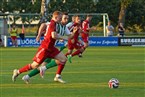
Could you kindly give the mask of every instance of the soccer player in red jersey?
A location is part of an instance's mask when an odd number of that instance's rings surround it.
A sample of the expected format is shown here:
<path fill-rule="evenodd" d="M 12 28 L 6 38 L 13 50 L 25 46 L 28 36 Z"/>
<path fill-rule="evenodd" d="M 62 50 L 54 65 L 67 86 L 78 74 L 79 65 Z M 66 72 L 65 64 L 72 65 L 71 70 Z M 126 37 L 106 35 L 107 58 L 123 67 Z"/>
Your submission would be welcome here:
<path fill-rule="evenodd" d="M 89 32 L 91 28 L 90 27 L 90 22 L 92 18 L 92 15 L 87 15 L 86 20 L 85 19 L 82 23 L 82 30 L 83 32 L 81 34 L 82 39 L 84 43 L 84 49 L 85 49 L 89 46 L 88 41 L 89 43 Z"/>
<path fill-rule="evenodd" d="M 47 69 L 57 66 L 56 62 L 54 61 L 56 60 L 50 60 L 52 59 L 48 58 L 40 65 L 42 66 L 38 68 L 41 69 L 42 72 L 41 72 L 37 69 L 35 69 L 29 73 L 29 74 L 22 77 L 22 80 L 24 80 L 24 82 L 28 84 L 30 79 L 30 78 L 34 76 L 40 72 L 40 74 L 43 74 L 41 75 L 43 78 L 44 73 Z M 71 34 L 72 36 L 73 38 L 73 34 L 72 35 L 71 33 L 67 27 L 66 26 L 67 23 L 69 18 L 68 13 L 64 12 L 62 16 L 62 18 L 61 23 L 58 23 L 57 25 L 57 29 L 58 29 L 57 33 L 62 36 L 67 35 L 67 36 Z M 47 32 L 48 27 L 49 29 L 49 24 L 51 23 L 48 22 L 46 23 L 44 23 L 40 26 L 37 38 L 36 38 L 38 42 L 40 39 L 41 35 L 45 29 Z M 59 50 L 61 51 L 64 49 Z M 56 44 L 58 42 L 57 40 Z M 75 32 L 71 32 L 73 33 Z"/>
<path fill-rule="evenodd" d="M 58 40 L 67 40 L 67 39 L 57 34 L 56 24 L 61 21 L 62 15 L 62 13 L 58 11 L 56 11 L 53 13 L 52 20 L 50 22 L 48 30 L 46 33 L 46 35 L 39 48 L 38 49 L 38 50 L 34 58 L 33 57 L 33 62 L 30 64 L 28 64 L 21 68 L 17 70 L 16 68 L 13 72 L 12 80 L 15 81 L 18 76 L 19 75 L 24 72 L 27 72 L 28 71 L 39 67 L 39 63 L 40 64 L 47 58 L 51 58 L 56 59 L 56 63 L 58 64 L 58 68 L 56 74 L 55 80 L 60 82 L 65 83 L 65 81 L 63 81 L 61 77 L 61 73 L 67 60 L 66 56 L 61 52 L 54 46 L 57 39 Z"/>
<path fill-rule="evenodd" d="M 76 55 L 78 55 L 84 51 L 84 49 L 81 43 L 78 38 L 79 38 L 80 33 L 82 32 L 81 27 L 81 20 L 79 16 L 75 16 L 75 23 L 71 26 L 68 28 L 71 30 L 77 27 L 78 29 L 76 33 L 75 33 L 73 38 L 68 40 L 68 52 L 64 55 L 68 56 L 68 59 L 70 63 L 72 63 L 71 60 L 72 57 Z M 73 50 L 76 49 L 76 50 L 74 53 Z"/>

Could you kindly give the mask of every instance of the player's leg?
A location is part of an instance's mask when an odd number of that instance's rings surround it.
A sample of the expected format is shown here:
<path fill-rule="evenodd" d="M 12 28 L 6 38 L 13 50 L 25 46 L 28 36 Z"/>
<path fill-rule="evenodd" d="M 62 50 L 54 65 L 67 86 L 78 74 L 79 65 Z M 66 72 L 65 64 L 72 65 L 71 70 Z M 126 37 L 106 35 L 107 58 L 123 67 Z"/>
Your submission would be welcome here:
<path fill-rule="evenodd" d="M 68 48 L 68 52 L 64 55 L 69 58 L 68 59 L 68 60 L 71 64 L 72 63 L 71 60 L 70 56 L 67 55 L 71 55 L 73 51 L 74 47 L 74 46 L 75 45 L 70 42 L 69 41 L 67 46 Z"/>
<path fill-rule="evenodd" d="M 82 37 L 82 39 L 84 43 L 84 47 L 85 49 L 89 46 L 88 42 L 89 44 L 89 35 L 85 34 L 83 34 Z"/>
<path fill-rule="evenodd" d="M 15 43 L 14 38 L 15 37 L 11 36 L 12 45 L 15 46 Z"/>
<path fill-rule="evenodd" d="M 44 70 L 57 66 L 56 62 L 54 61 L 56 60 L 51 60 L 51 58 L 49 58 L 45 59 L 45 61 L 41 64 L 45 67 L 43 67 Z M 27 78 L 33 77 L 34 76 L 38 74 L 39 73 L 40 73 L 39 69 L 35 69 L 29 73 Z M 59 51 L 61 51 L 65 48 L 63 47 L 64 48 Z"/>
<path fill-rule="evenodd" d="M 51 55 L 50 53 L 48 57 L 51 57 L 49 56 L 54 57 L 55 60 L 56 58 L 56 61 L 55 61 L 58 66 L 58 67 L 55 79 L 54 80 L 62 83 L 66 83 L 61 79 L 61 73 L 67 60 L 66 56 L 56 48 L 54 46 L 52 53 L 51 51 Z M 41 66 L 40 69 L 40 73 L 41 73 L 43 77 L 44 74 L 46 72 L 42 70 L 44 69 L 41 69 L 43 66 Z"/>
<path fill-rule="evenodd" d="M 89 45 L 88 42 L 84 42 L 84 47 L 85 49 L 88 48 Z"/>
<path fill-rule="evenodd" d="M 68 60 L 71 64 L 72 63 L 71 59 L 71 55 L 73 51 L 73 49 L 69 49 L 68 47 L 68 51 L 65 55 L 67 58 L 68 56 Z"/>
<path fill-rule="evenodd" d="M 33 62 L 32 64 L 28 64 L 21 68 L 17 70 L 16 68 L 13 72 L 12 81 L 15 81 L 18 76 L 19 75 L 24 72 L 26 72 L 30 70 L 38 67 L 39 65 L 39 63 L 38 63 L 34 61 Z"/>
<path fill-rule="evenodd" d="M 66 42 L 65 45 L 61 47 L 60 46 L 60 51 L 61 51 L 66 48 L 68 44 Z"/>
<path fill-rule="evenodd" d="M 83 52 L 87 49 L 85 48 L 88 48 L 89 44 L 88 41 L 88 37 L 87 37 L 83 39 L 84 43 L 83 50 L 79 55 L 79 57 L 82 57 L 82 53 L 85 53 Z"/>
<path fill-rule="evenodd" d="M 41 72 L 37 69 L 35 69 L 28 74 L 30 78 L 31 77 L 32 77 L 38 74 L 39 73 Z M 45 59 L 45 60 L 42 64 L 43 66 L 44 64 L 44 66 L 50 62 L 51 62 L 51 58 L 49 58 Z"/>
<path fill-rule="evenodd" d="M 69 49 L 68 47 L 68 50 L 66 54 L 65 55 L 66 57 L 71 54 L 72 54 L 73 50 L 74 49 Z"/>
<path fill-rule="evenodd" d="M 78 55 L 84 51 L 84 49 L 82 47 L 81 49 L 77 49 L 74 53 L 71 54 L 72 57 Z"/>
<path fill-rule="evenodd" d="M 43 70 L 41 71 L 45 71 L 50 68 L 57 66 L 57 64 L 55 60 L 53 60 L 55 59 L 51 60 L 51 62 L 48 60 L 44 61 L 47 63 L 40 67 L 42 68 L 39 68 Z M 40 74 L 43 78 L 43 72 L 42 72 Z M 62 49 L 60 46 L 60 51 L 61 51 L 65 48 Z M 67 44 L 64 45 L 67 46 Z M 47 59 L 49 59 L 48 57 Z"/>
<path fill-rule="evenodd" d="M 24 82 L 28 84 L 31 77 L 32 77 L 40 73 L 40 70 L 37 68 L 33 70 L 28 74 L 23 76 L 22 79 L 23 81 L 24 79 Z M 51 58 L 49 58 L 45 59 L 45 60 L 42 64 L 43 66 L 50 62 L 51 60 Z"/>
<path fill-rule="evenodd" d="M 53 58 L 55 59 L 57 59 L 50 62 L 50 63 L 45 66 L 40 66 L 39 70 L 40 68 L 40 76 L 43 78 L 45 72 L 47 68 L 49 68 L 53 66 L 54 68 L 54 64 L 59 66 L 57 67 L 60 69 L 63 68 L 62 64 L 63 65 L 64 65 L 66 61 L 67 60 L 65 55 L 61 52 L 60 52 Z M 59 67 L 60 67 L 61 68 L 59 68 Z M 61 71 L 62 70 L 60 70 L 60 71 Z"/>
<path fill-rule="evenodd" d="M 70 55 L 68 58 L 68 59 L 71 64 L 71 61 L 72 57 L 78 55 L 84 51 L 84 47 L 81 45 L 79 41 L 73 45 L 76 50 L 76 51 L 71 54 Z"/>
<path fill-rule="evenodd" d="M 42 64 L 42 68 L 40 68 L 44 70 L 42 71 L 45 71 L 50 68 L 57 66 L 57 62 L 56 64 L 55 60 L 51 60 L 51 58 L 47 58 Z M 32 77 L 40 73 L 41 77 L 43 74 L 41 74 L 39 69 L 37 68 L 33 70 L 27 75 L 24 75 L 22 79 L 22 80 L 26 81 L 24 82 L 28 84 L 31 77 Z M 62 48 L 60 51 L 63 50 Z"/>
<path fill-rule="evenodd" d="M 15 45 L 15 47 L 18 47 L 17 40 L 17 36 L 14 41 Z"/>
<path fill-rule="evenodd" d="M 44 69 L 47 69 L 57 66 L 57 64 L 54 59 L 50 61 L 48 59 L 49 59 L 51 58 L 47 58 L 47 60 L 44 61 L 48 64 L 44 65 Z M 65 48 L 63 47 L 63 49 L 60 47 L 60 51 L 61 51 Z M 66 43 L 65 47 L 68 45 Z"/>
<path fill-rule="evenodd" d="M 80 49 L 78 49 L 69 56 L 68 55 L 68 60 L 71 64 L 73 62 L 71 60 L 73 59 L 71 58 L 82 53 L 84 50 L 83 48 Z"/>
<path fill-rule="evenodd" d="M 12 80 L 15 81 L 17 76 L 22 73 L 25 72 L 26 72 L 32 69 L 38 68 L 39 64 L 40 64 L 45 60 L 47 56 L 46 57 L 47 51 L 47 50 L 43 48 L 40 47 L 37 52 L 34 58 L 33 59 L 33 63 L 31 64 L 26 65 L 18 70 L 16 68 L 13 72 Z"/>
<path fill-rule="evenodd" d="M 82 40 L 78 40 L 78 41 L 83 48 L 84 49 L 85 49 L 84 46 L 84 42 Z M 82 52 L 78 54 L 78 57 L 82 57 L 82 53 L 84 52 Z"/>
<path fill-rule="evenodd" d="M 61 74 L 64 68 L 65 64 L 67 60 L 66 56 L 61 52 L 56 56 L 55 55 L 56 62 L 58 65 L 58 67 L 55 78 L 54 77 L 54 81 L 56 81 L 61 83 L 65 83 L 66 82 L 62 80 Z"/>
<path fill-rule="evenodd" d="M 61 51 L 67 47 L 68 46 L 62 46 L 61 48 L 60 46 L 60 51 Z"/>

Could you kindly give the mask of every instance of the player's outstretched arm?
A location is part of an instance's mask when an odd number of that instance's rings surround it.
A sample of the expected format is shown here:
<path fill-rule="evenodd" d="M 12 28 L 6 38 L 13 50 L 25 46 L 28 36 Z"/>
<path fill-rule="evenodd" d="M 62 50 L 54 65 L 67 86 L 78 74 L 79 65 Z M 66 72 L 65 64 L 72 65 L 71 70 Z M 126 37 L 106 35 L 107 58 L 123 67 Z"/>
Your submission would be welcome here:
<path fill-rule="evenodd" d="M 55 32 L 52 32 L 51 35 L 53 39 L 60 40 L 68 40 L 68 39 L 60 35 Z"/>
<path fill-rule="evenodd" d="M 68 39 L 72 39 L 73 38 L 75 33 L 78 31 L 79 27 L 74 27 L 72 32 L 70 32 L 72 33 L 68 35 Z"/>
<path fill-rule="evenodd" d="M 39 41 L 44 30 L 46 29 L 47 25 L 44 23 L 42 23 L 39 29 L 38 34 L 36 38 L 36 41 Z"/>

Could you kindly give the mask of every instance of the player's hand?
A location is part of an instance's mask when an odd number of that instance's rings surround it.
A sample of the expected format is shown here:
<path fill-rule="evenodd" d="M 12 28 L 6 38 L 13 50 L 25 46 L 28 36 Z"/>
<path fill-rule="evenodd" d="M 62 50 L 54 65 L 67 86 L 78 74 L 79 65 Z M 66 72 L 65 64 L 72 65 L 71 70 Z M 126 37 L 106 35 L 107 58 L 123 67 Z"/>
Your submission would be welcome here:
<path fill-rule="evenodd" d="M 40 41 L 40 37 L 42 36 L 38 36 L 37 35 L 36 40 L 38 43 Z"/>
<path fill-rule="evenodd" d="M 82 27 L 79 27 L 79 32 L 82 33 L 83 31 Z"/>
<path fill-rule="evenodd" d="M 77 32 L 77 31 L 79 28 L 77 26 L 73 28 L 73 33 Z"/>

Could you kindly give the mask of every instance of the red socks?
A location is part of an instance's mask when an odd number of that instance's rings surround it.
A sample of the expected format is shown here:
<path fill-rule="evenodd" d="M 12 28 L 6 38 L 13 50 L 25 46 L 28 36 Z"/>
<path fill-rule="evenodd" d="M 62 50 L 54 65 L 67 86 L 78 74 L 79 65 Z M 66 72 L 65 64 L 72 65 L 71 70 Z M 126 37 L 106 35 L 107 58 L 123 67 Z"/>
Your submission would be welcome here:
<path fill-rule="evenodd" d="M 66 57 L 71 54 L 67 52 L 65 55 Z"/>
<path fill-rule="evenodd" d="M 79 55 L 81 52 L 82 51 L 79 50 L 75 51 L 72 55 L 72 57 L 76 55 Z"/>
<path fill-rule="evenodd" d="M 63 64 L 61 63 L 58 64 L 58 68 L 56 74 L 62 75 L 61 74 L 62 70 L 63 71 L 65 65 L 65 61 Z"/>
<path fill-rule="evenodd" d="M 28 64 L 23 67 L 19 69 L 19 73 L 27 72 L 27 71 L 32 69 L 31 66 L 31 64 Z"/>

